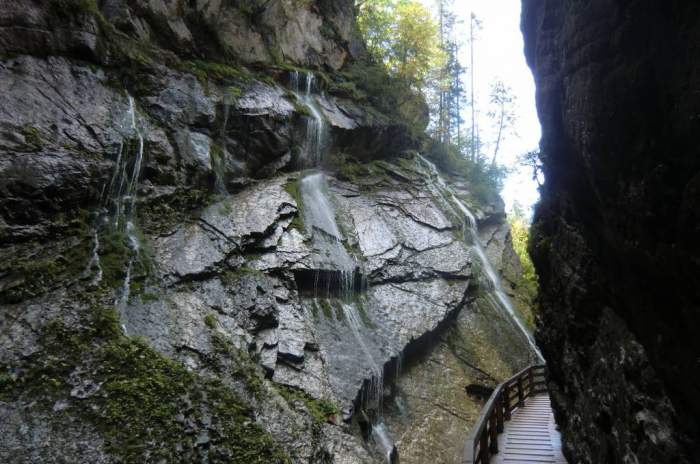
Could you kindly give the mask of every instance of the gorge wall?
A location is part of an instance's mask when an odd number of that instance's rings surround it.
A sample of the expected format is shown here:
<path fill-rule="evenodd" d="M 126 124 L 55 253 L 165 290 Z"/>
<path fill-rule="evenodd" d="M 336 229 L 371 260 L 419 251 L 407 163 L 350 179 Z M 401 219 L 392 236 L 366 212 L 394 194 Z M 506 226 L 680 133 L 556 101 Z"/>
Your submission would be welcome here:
<path fill-rule="evenodd" d="M 526 55 L 536 79 L 538 112 L 543 128 L 541 156 L 546 182 L 534 220 L 531 252 L 540 277 L 542 322 L 537 336 L 552 373 L 553 400 L 571 463 L 631 463 L 700 462 L 700 337 L 700 253 L 699 242 L 700 160 L 697 137 L 700 129 L 700 6 L 694 2 L 592 1 L 524 0 L 522 21 Z"/>
<path fill-rule="evenodd" d="M 472 186 L 453 177 L 448 182 L 418 151 L 427 116 L 424 102 L 409 92 L 398 101 L 376 83 L 385 77 L 367 61 L 356 32 L 352 1 L 218 1 L 57 0 L 2 3 L 0 19 L 0 461 L 13 463 L 70 462 L 384 463 L 395 451 L 387 434 L 394 434 L 403 461 L 421 463 L 438 442 L 444 463 L 456 459 L 482 401 L 465 395 L 467 383 L 492 386 L 536 359 L 525 333 L 491 295 L 500 284 L 491 275 L 512 273 L 517 267 L 500 198 L 477 201 Z M 481 244 L 494 265 L 490 274 L 474 250 Z M 421 368 L 424 359 L 442 363 L 443 368 Z M 434 378 L 449 378 L 449 388 Z"/>

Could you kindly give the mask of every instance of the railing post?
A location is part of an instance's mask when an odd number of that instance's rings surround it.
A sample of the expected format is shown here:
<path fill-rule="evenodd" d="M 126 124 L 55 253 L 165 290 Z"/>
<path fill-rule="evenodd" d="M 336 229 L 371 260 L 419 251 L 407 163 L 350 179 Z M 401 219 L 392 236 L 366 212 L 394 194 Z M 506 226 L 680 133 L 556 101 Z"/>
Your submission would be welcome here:
<path fill-rule="evenodd" d="M 518 398 L 518 407 L 523 407 L 524 405 L 524 399 L 525 401 L 523 386 L 522 376 L 519 376 L 517 380 Z"/>
<path fill-rule="evenodd" d="M 534 391 L 535 386 L 534 377 L 534 368 L 531 368 L 528 373 L 529 379 L 529 387 L 528 396 L 533 396 L 535 392 Z"/>
<path fill-rule="evenodd" d="M 491 454 L 497 454 L 499 450 L 498 447 L 498 433 L 496 425 L 496 417 L 493 411 L 489 418 L 490 450 Z"/>
<path fill-rule="evenodd" d="M 497 420 L 496 428 L 498 433 L 503 433 L 504 429 L 504 414 L 503 397 L 499 396 L 497 400 L 495 408 L 496 416 L 496 422 Z"/>
<path fill-rule="evenodd" d="M 483 430 L 480 437 L 480 448 L 479 452 L 482 464 L 488 464 L 490 460 L 490 452 L 489 448 L 488 443 L 489 436 L 486 430 Z"/>
<path fill-rule="evenodd" d="M 508 384 L 505 384 L 503 390 L 503 394 L 505 399 L 504 403 L 502 400 L 502 405 L 504 409 L 504 417 L 506 421 L 512 420 L 511 419 L 510 396 L 510 388 Z"/>

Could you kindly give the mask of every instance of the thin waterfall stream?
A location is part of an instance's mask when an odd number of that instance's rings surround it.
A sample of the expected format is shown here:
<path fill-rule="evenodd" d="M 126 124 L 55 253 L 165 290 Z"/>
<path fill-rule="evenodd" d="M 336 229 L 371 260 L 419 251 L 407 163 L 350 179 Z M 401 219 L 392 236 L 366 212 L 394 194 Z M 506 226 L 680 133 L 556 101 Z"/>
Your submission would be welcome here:
<path fill-rule="evenodd" d="M 539 362 L 544 362 L 544 359 L 531 334 L 518 315 L 512 303 L 503 290 L 500 281 L 483 248 L 478 239 L 478 227 L 476 219 L 474 215 L 464 203 L 447 186 L 434 164 L 422 156 L 418 155 L 420 160 L 428 167 L 436 178 L 439 185 L 445 190 L 449 192 L 449 199 L 446 198 L 450 204 L 456 205 L 462 216 L 465 232 L 471 235 L 471 240 L 473 248 L 488 279 L 490 297 L 497 302 L 497 307 L 501 309 L 505 313 L 526 339 L 532 351 L 537 357 Z M 445 192 L 440 192 L 443 197 Z"/>
<path fill-rule="evenodd" d="M 102 210 L 93 229 L 93 237 L 94 241 L 92 257 L 86 270 L 95 273 L 92 282 L 94 286 L 102 280 L 103 275 L 99 252 L 100 248 L 100 233 L 106 233 L 117 237 L 124 236 L 126 244 L 129 250 L 129 258 L 126 266 L 124 279 L 116 303 L 118 310 L 123 311 L 128 303 L 130 292 L 131 279 L 134 261 L 139 255 L 141 248 L 140 240 L 135 222 L 135 218 L 138 186 L 144 157 L 144 139 L 133 97 L 128 94 L 126 114 L 120 129 L 122 137 L 118 150 L 113 173 L 109 182 L 102 194 Z"/>
<path fill-rule="evenodd" d="M 299 181 L 299 190 L 303 206 L 303 216 L 306 229 L 312 238 L 314 250 L 313 263 L 315 270 L 314 299 L 331 296 L 331 286 L 337 286 L 337 290 L 333 293 L 340 297 L 340 304 L 353 337 L 369 365 L 371 375 L 363 388 L 360 400 L 363 407 L 371 405 L 377 413 L 372 415 L 372 439 L 388 463 L 392 463 L 395 447 L 382 418 L 382 403 L 384 392 L 383 377 L 383 367 L 376 362 L 368 345 L 368 341 L 364 333 L 367 328 L 363 322 L 355 303 L 350 302 L 357 292 L 356 278 L 358 266 L 356 261 L 347 250 L 343 242 L 344 238 L 336 220 L 336 212 L 330 197 L 327 176 L 321 171 L 315 171 L 321 168 L 327 143 L 328 131 L 327 123 L 318 104 L 317 97 L 314 93 L 314 74 L 292 71 L 290 75 L 290 87 L 299 104 L 307 109 L 305 139 L 300 161 L 302 167 L 315 170 L 304 175 Z M 326 285 L 319 295 L 319 285 Z M 322 279 L 322 272 L 327 274 Z"/>
<path fill-rule="evenodd" d="M 306 120 L 306 132 L 302 163 L 306 167 L 318 167 L 321 163 L 323 159 L 323 152 L 326 144 L 327 130 L 327 124 L 313 92 L 314 88 L 314 73 L 308 72 L 301 74 L 296 70 L 291 72 L 290 79 L 290 86 L 292 91 L 299 103 L 305 107 L 308 113 Z"/>

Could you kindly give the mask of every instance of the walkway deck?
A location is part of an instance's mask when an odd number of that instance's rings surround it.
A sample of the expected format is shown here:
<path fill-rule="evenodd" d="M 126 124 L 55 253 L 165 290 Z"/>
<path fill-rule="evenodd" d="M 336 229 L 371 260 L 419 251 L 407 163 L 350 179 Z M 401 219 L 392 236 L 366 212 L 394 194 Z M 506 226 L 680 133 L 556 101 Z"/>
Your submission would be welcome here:
<path fill-rule="evenodd" d="M 520 463 L 524 464 L 543 463 L 566 464 L 567 462 L 562 453 L 561 446 L 561 437 L 555 423 L 551 408 L 549 395 L 545 393 L 536 395 L 527 399 L 524 407 L 516 409 L 512 415 L 512 420 L 505 422 L 505 431 L 498 436 L 498 453 L 492 456 L 490 464 L 509 464 Z"/>

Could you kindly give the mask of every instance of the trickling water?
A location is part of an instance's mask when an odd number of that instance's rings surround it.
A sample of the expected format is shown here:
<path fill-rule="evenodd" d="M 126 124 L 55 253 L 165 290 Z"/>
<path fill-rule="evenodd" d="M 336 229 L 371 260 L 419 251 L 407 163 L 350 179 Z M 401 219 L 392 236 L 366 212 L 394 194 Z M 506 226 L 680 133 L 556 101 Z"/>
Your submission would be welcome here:
<path fill-rule="evenodd" d="M 343 236 L 337 224 L 335 216 L 335 210 L 329 198 L 327 181 L 324 173 L 312 173 L 302 178 L 299 183 L 299 189 L 303 207 L 304 223 L 308 233 L 312 236 L 314 249 L 313 263 L 317 273 L 315 277 L 315 294 L 318 294 L 318 284 L 320 280 L 320 272 L 332 275 L 323 277 L 322 282 L 327 286 L 323 289 L 325 297 L 331 294 L 331 276 L 337 276 L 339 293 L 345 297 L 350 297 L 355 289 L 355 272 L 357 265 L 346 249 L 343 243 Z"/>
<path fill-rule="evenodd" d="M 383 421 L 379 420 L 372 428 L 372 436 L 375 442 L 380 448 L 382 451 L 387 463 L 390 464 L 392 463 L 392 456 L 394 449 L 394 444 L 389 435 L 385 425 Z"/>
<path fill-rule="evenodd" d="M 99 235 L 97 228 L 93 228 L 93 246 L 91 254 L 91 258 L 86 267 L 83 273 L 83 278 L 91 275 L 94 271 L 94 275 L 91 281 L 90 285 L 95 286 L 101 282 L 103 274 L 99 253 L 100 244 Z"/>
<path fill-rule="evenodd" d="M 376 406 L 377 411 L 381 414 L 383 398 L 383 369 L 378 365 L 369 349 L 365 338 L 363 334 L 364 325 L 356 307 L 354 304 L 342 304 L 344 314 L 353 335 L 357 343 L 369 364 L 372 373 L 368 387 L 365 391 L 365 398 L 363 398 L 365 404 L 372 404 Z"/>
<path fill-rule="evenodd" d="M 94 242 L 92 257 L 89 265 L 89 269 L 96 269 L 96 273 L 93 279 L 93 283 L 99 283 L 102 278 L 102 269 L 99 256 L 100 243 L 99 238 L 100 229 L 107 228 L 110 233 L 115 232 L 126 237 L 130 255 L 127 266 L 125 276 L 117 302 L 117 306 L 120 310 L 124 308 L 128 302 L 131 276 L 133 263 L 140 250 L 140 244 L 134 220 L 135 216 L 138 187 L 144 155 L 144 138 L 138 123 L 134 99 L 129 95 L 127 101 L 127 108 L 123 124 L 120 128 L 123 138 L 119 145 L 115 167 L 108 186 L 104 188 L 102 202 L 104 211 L 93 230 Z"/>
<path fill-rule="evenodd" d="M 325 233 L 338 240 L 342 240 L 342 236 L 335 219 L 335 211 L 326 194 L 328 188 L 326 179 L 324 173 L 314 173 L 308 175 L 301 179 L 300 184 L 300 189 L 304 206 L 305 223 L 319 229 Z"/>
<path fill-rule="evenodd" d="M 490 285 L 490 292 L 498 303 L 498 307 L 505 310 L 510 319 L 523 334 L 532 350 L 537 356 L 540 362 L 544 362 L 544 358 L 536 345 L 532 335 L 527 329 L 517 313 L 512 303 L 503 290 L 499 279 L 478 239 L 478 233 L 477 222 L 473 214 L 465 204 L 449 189 L 451 204 L 456 205 L 463 216 L 464 225 L 465 232 L 470 234 L 473 247 L 486 274 Z M 447 189 L 446 185 L 434 164 L 420 155 L 418 155 L 420 160 L 427 165 L 441 187 Z"/>
<path fill-rule="evenodd" d="M 314 87 L 314 75 L 309 72 L 300 75 L 299 71 L 292 71 L 290 77 L 290 86 L 298 102 L 306 108 L 309 114 L 306 118 L 306 133 L 302 164 L 308 167 L 314 167 L 320 165 L 323 158 L 323 154 L 327 132 L 327 125 L 316 99 L 312 92 Z"/>
<path fill-rule="evenodd" d="M 397 378 L 398 379 L 401 374 L 402 370 L 403 357 L 403 353 L 399 352 L 396 357 L 395 372 L 395 378 Z"/>
<path fill-rule="evenodd" d="M 231 103 L 229 98 L 229 94 L 225 93 L 223 100 L 223 106 L 222 110 L 223 114 L 223 119 L 220 129 L 218 149 L 214 150 L 210 146 L 210 154 L 211 164 L 215 177 L 215 188 L 218 194 L 223 194 L 228 193 L 225 184 L 225 158 L 227 151 L 227 137 L 226 133 L 227 129 Z"/>
<path fill-rule="evenodd" d="M 305 175 L 299 182 L 299 190 L 303 206 L 304 223 L 308 233 L 312 236 L 314 249 L 313 259 L 316 272 L 314 280 L 314 295 L 318 298 L 319 282 L 325 283 L 325 296 L 330 296 L 331 276 L 326 276 L 321 280 L 321 272 L 337 276 L 339 293 L 342 299 L 338 302 L 342 307 L 346 320 L 356 342 L 369 364 L 371 375 L 362 392 L 361 402 L 363 406 L 372 405 L 377 413 L 373 418 L 372 433 L 378 446 L 390 463 L 394 446 L 381 419 L 384 392 L 383 377 L 383 369 L 373 357 L 364 334 L 366 328 L 358 311 L 356 304 L 349 302 L 356 291 L 357 263 L 345 248 L 343 235 L 336 221 L 335 210 L 329 198 L 327 178 L 323 173 L 316 172 Z M 304 150 L 302 156 L 302 165 L 309 167 L 319 167 L 323 159 L 327 129 L 326 123 L 313 93 L 314 87 L 314 76 L 310 73 L 301 74 L 297 71 L 293 71 L 290 76 L 290 86 L 298 102 L 306 108 L 309 114 L 306 118 L 306 134 Z M 365 283 L 361 280 L 360 287 L 364 287 Z"/>
<path fill-rule="evenodd" d="M 144 152 L 144 139 L 137 124 L 136 113 L 133 97 L 129 96 L 126 118 L 127 126 L 122 128 L 124 137 L 120 144 L 114 170 L 106 194 L 106 198 L 103 199 L 105 206 L 110 212 L 113 228 L 124 232 L 128 227 L 128 223 L 132 221 L 135 211 L 138 183 L 140 176 Z"/>

